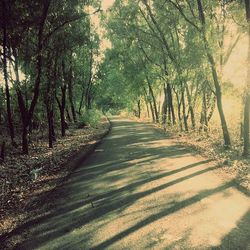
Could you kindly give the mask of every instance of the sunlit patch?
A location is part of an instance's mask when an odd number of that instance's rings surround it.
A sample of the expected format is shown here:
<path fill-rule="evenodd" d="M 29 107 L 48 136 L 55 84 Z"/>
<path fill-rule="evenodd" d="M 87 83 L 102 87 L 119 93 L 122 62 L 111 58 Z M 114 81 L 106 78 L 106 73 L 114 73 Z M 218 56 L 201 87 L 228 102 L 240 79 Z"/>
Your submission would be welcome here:
<path fill-rule="evenodd" d="M 233 181 L 225 182 L 214 173 L 218 166 L 213 162 L 188 151 L 183 147 L 169 140 L 165 143 L 153 136 L 153 140 L 147 139 L 141 143 L 136 142 L 133 136 L 129 135 L 120 148 L 114 144 L 116 140 L 105 140 L 99 149 L 106 149 L 97 160 L 95 153 L 90 158 L 87 165 L 75 174 L 66 188 L 69 195 L 63 202 L 63 208 L 38 227 L 38 237 L 47 239 L 42 249 L 140 249 L 205 249 L 213 247 L 221 247 L 228 250 L 227 243 L 236 244 L 234 249 L 242 249 L 245 241 L 249 207 L 249 197 L 237 190 Z M 117 150 L 118 154 L 106 154 L 107 150 Z M 240 236 L 243 242 L 241 246 L 235 234 Z M 121 132 L 117 131 L 113 134 L 119 136 Z"/>
<path fill-rule="evenodd" d="M 95 149 L 95 152 L 104 152 L 104 149 Z"/>

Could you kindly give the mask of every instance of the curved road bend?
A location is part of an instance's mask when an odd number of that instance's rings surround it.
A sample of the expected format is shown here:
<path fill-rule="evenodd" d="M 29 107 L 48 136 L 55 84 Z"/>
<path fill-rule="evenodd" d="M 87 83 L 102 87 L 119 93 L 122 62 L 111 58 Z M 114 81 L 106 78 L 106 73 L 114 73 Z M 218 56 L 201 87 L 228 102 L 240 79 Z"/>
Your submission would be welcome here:
<path fill-rule="evenodd" d="M 224 181 L 214 173 L 218 167 L 212 162 L 202 157 L 183 146 L 176 144 L 150 125 L 120 118 L 112 118 L 113 127 L 111 132 L 103 141 L 95 151 L 72 175 L 61 189 L 61 198 L 56 201 L 56 208 L 41 219 L 40 223 L 28 229 L 28 239 L 18 249 L 109 249 L 115 250 L 124 249 L 228 249 L 250 249 L 250 227 L 249 196 L 241 190 L 230 180 Z"/>

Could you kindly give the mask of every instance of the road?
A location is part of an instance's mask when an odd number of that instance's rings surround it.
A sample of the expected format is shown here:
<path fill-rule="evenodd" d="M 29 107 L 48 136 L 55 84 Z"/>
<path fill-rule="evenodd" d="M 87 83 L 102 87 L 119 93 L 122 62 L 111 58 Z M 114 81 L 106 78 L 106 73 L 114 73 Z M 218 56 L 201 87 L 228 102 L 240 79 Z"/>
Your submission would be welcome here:
<path fill-rule="evenodd" d="M 112 118 L 113 127 L 111 132 L 96 149 L 87 160 L 82 163 L 61 188 L 61 197 L 56 202 L 56 209 L 47 214 L 35 225 L 28 229 L 28 239 L 18 249 L 131 249 L 214 249 L 250 249 L 250 230 L 249 195 L 238 187 L 233 180 L 223 180 L 217 173 L 219 167 L 213 162 L 203 158 L 199 154 L 176 143 L 151 125 L 120 118 Z"/>

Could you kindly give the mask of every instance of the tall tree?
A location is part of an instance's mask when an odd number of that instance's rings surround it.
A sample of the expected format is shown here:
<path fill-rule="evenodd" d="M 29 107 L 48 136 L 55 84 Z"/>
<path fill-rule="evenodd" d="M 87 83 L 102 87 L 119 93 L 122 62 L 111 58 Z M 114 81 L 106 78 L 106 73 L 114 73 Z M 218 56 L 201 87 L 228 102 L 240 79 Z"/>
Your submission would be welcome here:
<path fill-rule="evenodd" d="M 6 101 L 7 110 L 8 122 L 9 131 L 11 139 L 13 145 L 15 145 L 14 138 L 15 136 L 14 131 L 14 127 L 12 114 L 11 105 L 11 101 L 9 85 L 8 79 L 7 64 L 7 39 L 7 25 L 8 21 L 7 18 L 9 9 L 7 4 L 8 4 L 6 0 L 2 0 L 4 1 L 1 1 L 2 6 L 3 28 L 3 68 L 5 85 Z"/>
<path fill-rule="evenodd" d="M 250 61 L 250 0 L 245 0 L 246 17 L 247 21 L 248 29 L 248 67 L 247 78 L 245 95 L 244 99 L 244 141 L 243 154 L 244 156 L 248 156 L 249 154 L 249 123 L 250 103 L 250 65 L 249 67 Z"/>

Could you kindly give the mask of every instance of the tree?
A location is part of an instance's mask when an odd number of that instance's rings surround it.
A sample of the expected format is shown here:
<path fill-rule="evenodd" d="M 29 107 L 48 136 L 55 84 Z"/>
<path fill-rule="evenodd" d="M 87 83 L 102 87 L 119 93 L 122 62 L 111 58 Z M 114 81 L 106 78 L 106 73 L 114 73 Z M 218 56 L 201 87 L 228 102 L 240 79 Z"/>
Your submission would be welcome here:
<path fill-rule="evenodd" d="M 31 122 L 38 99 L 39 95 L 39 90 L 41 81 L 42 69 L 42 58 L 43 42 L 44 28 L 49 9 L 50 4 L 50 0 L 45 0 L 41 6 L 41 10 L 38 15 L 39 18 L 37 26 L 35 30 L 37 32 L 36 36 L 36 46 L 35 50 L 36 52 L 35 61 L 35 65 L 36 76 L 34 81 L 33 94 L 29 107 L 25 105 L 25 101 L 20 86 L 19 78 L 18 73 L 18 63 L 17 44 L 15 44 L 15 41 L 10 41 L 12 48 L 14 52 L 15 60 L 16 84 L 15 84 L 18 100 L 19 108 L 22 120 L 22 150 L 24 154 L 28 154 L 28 129 Z M 14 23 L 11 23 L 12 27 L 14 26 Z"/>
<path fill-rule="evenodd" d="M 230 147 L 231 143 L 227 125 L 223 109 L 222 100 L 221 86 L 219 80 L 215 62 L 211 47 L 209 44 L 207 37 L 207 31 L 206 18 L 204 13 L 202 1 L 201 0 L 197 0 L 197 7 L 200 25 L 201 26 L 197 26 L 197 24 L 188 17 L 187 16 L 184 12 L 183 8 L 180 4 L 175 2 L 171 0 L 169 0 L 172 4 L 180 13 L 185 20 L 195 28 L 200 35 L 200 37 L 202 40 L 207 58 L 210 65 L 212 75 L 214 84 L 217 102 L 217 106 L 220 117 L 222 130 L 223 134 L 224 142 L 225 149 L 226 148 Z M 187 0 L 191 11 L 194 18 L 196 16 L 192 10 L 191 3 Z"/>
<path fill-rule="evenodd" d="M 244 105 L 244 139 L 243 156 L 248 156 L 249 154 L 249 123 L 250 103 L 250 69 L 249 65 L 248 66 L 247 80 L 246 87 Z M 245 0 L 246 17 L 248 28 L 248 64 L 249 64 L 250 60 L 250 2 L 249 0 Z"/>
<path fill-rule="evenodd" d="M 8 9 L 7 1 L 3 0 L 2 2 L 1 0 L 2 6 L 2 14 L 3 20 L 2 24 L 3 28 L 3 44 L 2 42 L 3 48 L 3 69 L 5 85 L 7 113 L 8 119 L 8 123 L 9 131 L 11 139 L 13 145 L 15 145 L 14 137 L 15 137 L 13 121 L 11 106 L 11 102 L 9 84 L 8 80 L 7 63 L 7 42 L 8 44 L 7 38 L 8 40 L 7 33 L 7 18 L 9 7 Z"/>
<path fill-rule="evenodd" d="M 88 43 L 89 45 L 85 52 L 89 53 L 91 45 L 96 51 L 96 46 L 94 41 L 88 41 L 88 33 L 94 34 L 91 27 L 87 25 L 90 18 L 90 13 L 85 12 L 83 7 L 90 5 L 96 6 L 95 1 L 74 0 L 72 1 L 42 1 L 23 2 L 12 0 L 1 2 L 1 13 L 4 18 L 0 22 L 1 28 L 3 31 L 0 37 L 1 45 L 3 49 L 2 57 L 3 61 L 3 71 L 5 76 L 6 102 L 1 100 L 1 106 L 6 103 L 6 108 L 8 115 L 8 125 L 11 139 L 14 143 L 14 127 L 13 120 L 22 123 L 22 150 L 24 154 L 28 154 L 29 150 L 28 146 L 29 138 L 37 119 L 42 119 L 47 116 L 47 122 L 49 137 L 49 146 L 52 147 L 55 140 L 54 118 L 61 114 L 62 134 L 65 135 L 65 110 L 76 121 L 77 115 L 75 110 L 78 96 L 75 93 L 75 79 L 83 79 L 82 72 L 77 72 L 75 62 L 76 54 Z M 59 112 L 53 108 L 56 100 L 56 93 L 60 101 Z M 13 93 L 16 93 L 18 108 L 20 112 L 16 113 L 16 104 Z M 95 64 L 91 64 L 87 70 L 94 73 Z M 41 112 L 43 104 L 47 114 L 46 116 Z M 95 78 L 91 77 L 91 86 L 94 85 Z M 87 85 L 85 82 L 81 80 L 81 85 Z M 15 74 L 15 80 L 13 76 L 12 69 Z M 82 58 L 83 62 L 89 59 Z M 89 93 L 92 93 L 91 87 L 90 88 Z"/>

